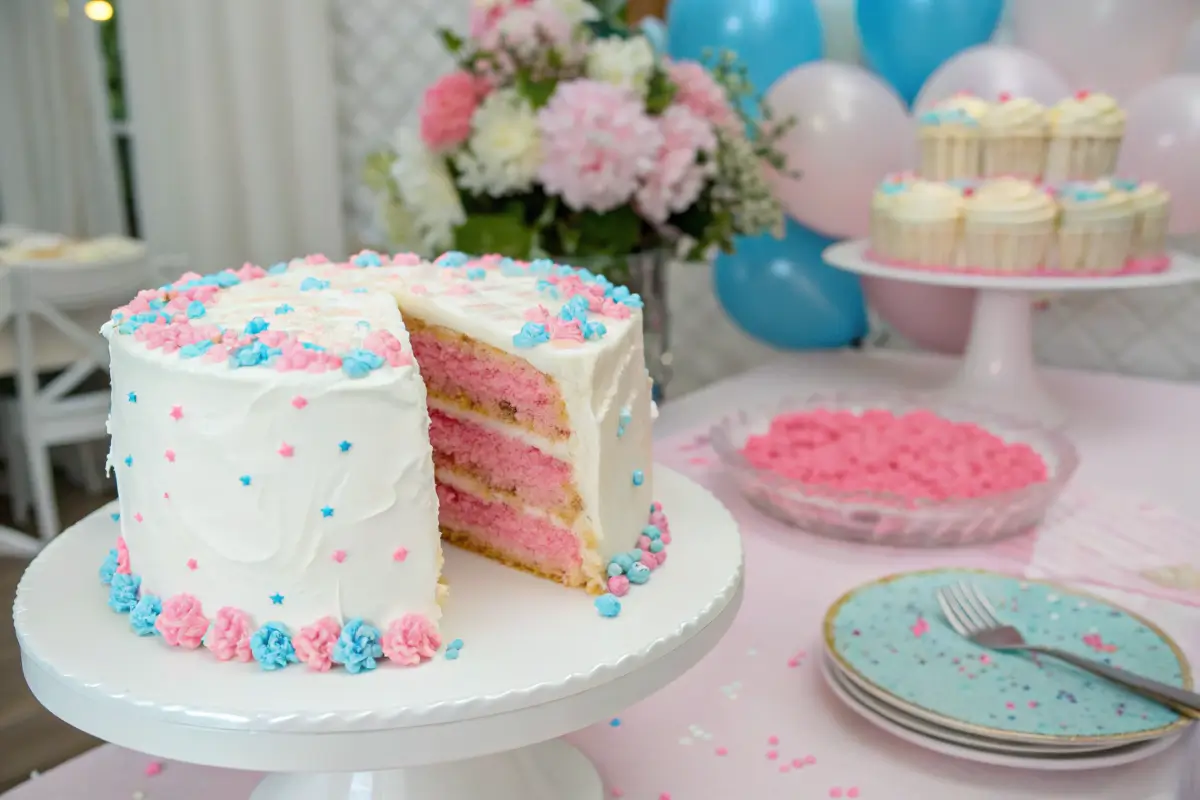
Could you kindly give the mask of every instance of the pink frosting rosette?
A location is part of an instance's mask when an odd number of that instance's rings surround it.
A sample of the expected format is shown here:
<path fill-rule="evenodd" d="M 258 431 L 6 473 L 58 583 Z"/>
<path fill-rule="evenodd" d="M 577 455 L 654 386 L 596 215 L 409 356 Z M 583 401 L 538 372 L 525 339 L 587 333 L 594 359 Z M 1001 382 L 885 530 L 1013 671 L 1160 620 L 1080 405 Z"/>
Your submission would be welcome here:
<path fill-rule="evenodd" d="M 169 645 L 192 649 L 200 647 L 210 621 L 204 616 L 200 600 L 189 594 L 178 594 L 165 601 L 161 612 L 155 621 L 155 627 Z"/>
<path fill-rule="evenodd" d="M 230 607 L 224 607 L 219 610 L 204 641 L 206 647 L 212 651 L 220 661 L 236 660 L 249 663 L 253 658 L 250 641 L 254 629 L 252 619 L 246 612 Z"/>
<path fill-rule="evenodd" d="M 407 614 L 389 625 L 382 639 L 383 654 L 390 660 L 400 665 L 414 666 L 434 656 L 442 643 L 435 625 L 422 614 Z"/>
<path fill-rule="evenodd" d="M 293 638 L 293 644 L 298 658 L 312 670 L 323 672 L 328 671 L 332 665 L 332 653 L 341 631 L 341 626 L 335 618 L 327 616 L 312 625 L 303 627 Z"/>

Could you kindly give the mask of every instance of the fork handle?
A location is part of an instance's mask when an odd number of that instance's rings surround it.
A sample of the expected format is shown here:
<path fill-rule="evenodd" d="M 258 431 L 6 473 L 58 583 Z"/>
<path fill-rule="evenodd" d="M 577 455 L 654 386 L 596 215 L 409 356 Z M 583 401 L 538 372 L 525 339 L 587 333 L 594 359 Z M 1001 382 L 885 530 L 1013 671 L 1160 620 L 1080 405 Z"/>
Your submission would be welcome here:
<path fill-rule="evenodd" d="M 1094 660 L 1082 657 L 1070 652 L 1053 648 L 1029 645 L 1028 650 L 1057 658 L 1081 669 L 1123 685 L 1143 695 L 1169 706 L 1182 715 L 1194 719 L 1200 719 L 1200 694 L 1128 672 Z"/>

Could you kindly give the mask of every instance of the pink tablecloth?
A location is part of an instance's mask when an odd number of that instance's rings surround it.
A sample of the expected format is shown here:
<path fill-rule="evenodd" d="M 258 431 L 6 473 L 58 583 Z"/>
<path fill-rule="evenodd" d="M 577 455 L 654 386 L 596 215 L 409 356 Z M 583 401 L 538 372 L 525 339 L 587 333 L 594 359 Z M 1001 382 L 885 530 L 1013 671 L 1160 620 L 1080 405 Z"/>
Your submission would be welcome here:
<path fill-rule="evenodd" d="M 1190 774 L 1184 746 L 1126 768 L 1075 774 L 1032 773 L 982 766 L 939 756 L 897 741 L 847 711 L 825 690 L 815 665 L 820 651 L 818 624 L 828 604 L 849 586 L 888 572 L 947 563 L 995 562 L 988 552 L 904 553 L 846 546 L 800 534 L 763 519 L 727 490 L 705 451 L 680 447 L 697 431 L 731 408 L 763 401 L 778 393 L 927 381 L 948 367 L 940 362 L 848 354 L 801 356 L 668 405 L 659 422 L 659 459 L 710 486 L 735 512 L 745 535 L 747 579 L 744 607 L 731 632 L 708 658 L 670 687 L 621 715 L 619 722 L 601 723 L 570 738 L 594 759 L 608 785 L 632 800 L 655 800 L 667 792 L 673 800 L 715 800 L 726 798 L 816 798 L 856 796 L 865 800 L 964 800 L 1086 797 L 1095 800 L 1167 800 L 1200 796 L 1200 789 L 1182 789 Z M 1149 498 L 1200 518 L 1200 499 L 1186 491 L 1196 475 L 1196 458 L 1182 443 L 1200 441 L 1200 390 L 1107 377 L 1056 373 L 1051 384 L 1081 411 L 1072 428 L 1085 459 L 1079 480 L 1127 488 L 1145 486 Z M 255 783 L 256 775 L 168 763 L 156 777 L 143 774 L 152 759 L 110 746 L 91 752 L 5 795 L 5 800 L 127 800 L 140 791 L 146 800 L 243 800 Z M 1134 596 L 1126 602 L 1153 617 L 1186 644 L 1198 629 L 1196 611 Z M 686 546 L 686 531 L 678 531 L 678 546 Z"/>

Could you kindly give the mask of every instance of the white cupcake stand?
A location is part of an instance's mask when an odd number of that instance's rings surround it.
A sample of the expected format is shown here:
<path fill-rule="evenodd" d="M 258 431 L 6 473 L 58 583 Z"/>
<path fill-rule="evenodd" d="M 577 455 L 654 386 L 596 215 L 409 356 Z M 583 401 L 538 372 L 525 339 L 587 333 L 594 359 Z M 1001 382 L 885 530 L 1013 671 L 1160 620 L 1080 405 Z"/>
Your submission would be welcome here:
<path fill-rule="evenodd" d="M 978 406 L 1057 426 L 1067 422 L 1067 414 L 1044 388 L 1037 371 L 1033 347 L 1033 303 L 1037 294 L 1155 288 L 1168 287 L 1200 281 L 1200 260 L 1180 252 L 1171 253 L 1171 268 L 1160 273 L 1078 277 L 1058 276 L 1003 276 L 919 270 L 886 265 L 867 258 L 868 240 L 850 240 L 825 249 L 823 259 L 835 267 L 861 275 L 920 284 L 978 290 L 971 331 L 960 369 L 949 385 L 942 390 L 948 401 Z"/>
<path fill-rule="evenodd" d="M 416 669 L 397 668 L 383 662 L 370 674 L 313 673 L 298 665 L 270 674 L 251 664 L 219 663 L 207 652 L 184 652 L 129 632 L 127 617 L 109 611 L 96 571 L 118 533 L 107 508 L 85 519 L 49 544 L 27 570 L 17 590 L 14 617 L 26 679 L 38 700 L 64 721 L 104 740 L 159 757 L 200 764 L 272 773 L 255 790 L 251 800 L 598 800 L 605 796 L 599 775 L 584 755 L 557 737 L 610 718 L 673 681 L 712 649 L 731 625 L 742 598 L 742 551 L 736 522 L 714 497 L 681 475 L 656 466 L 654 489 L 671 522 L 670 558 L 647 585 L 633 587 L 617 619 L 600 619 L 589 597 L 448 547 L 446 573 L 452 589 L 442 625 L 446 636 L 465 641 L 458 661 L 438 657 Z"/>

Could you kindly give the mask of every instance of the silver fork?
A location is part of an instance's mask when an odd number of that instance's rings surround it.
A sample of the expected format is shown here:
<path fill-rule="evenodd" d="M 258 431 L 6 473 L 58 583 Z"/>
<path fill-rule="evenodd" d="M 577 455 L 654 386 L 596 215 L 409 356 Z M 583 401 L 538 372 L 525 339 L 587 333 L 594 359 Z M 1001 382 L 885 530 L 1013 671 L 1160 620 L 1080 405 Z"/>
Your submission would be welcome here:
<path fill-rule="evenodd" d="M 1029 651 L 1053 657 L 1094 674 L 1118 683 L 1140 694 L 1170 707 L 1178 713 L 1193 719 L 1200 719 L 1200 694 L 1144 677 L 1056 648 L 1029 643 L 1017 628 L 1003 623 L 986 597 L 977 587 L 965 581 L 937 590 L 937 599 L 946 620 L 958 634 L 978 645 L 989 649 Z"/>

